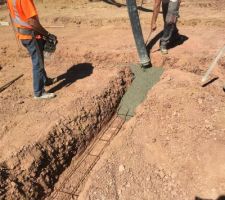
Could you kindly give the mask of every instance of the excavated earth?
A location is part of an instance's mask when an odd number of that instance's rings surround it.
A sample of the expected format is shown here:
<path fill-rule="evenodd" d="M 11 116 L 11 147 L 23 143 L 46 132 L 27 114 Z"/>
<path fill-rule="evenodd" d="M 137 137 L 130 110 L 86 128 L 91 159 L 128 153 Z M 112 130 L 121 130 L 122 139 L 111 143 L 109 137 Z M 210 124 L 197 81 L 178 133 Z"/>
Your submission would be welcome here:
<path fill-rule="evenodd" d="M 46 61 L 46 66 L 49 76 L 54 77 L 58 77 L 58 82 L 46 89 L 57 94 L 57 98 L 50 101 L 35 101 L 32 97 L 32 87 L 31 64 L 30 59 L 23 49 L 18 50 L 11 31 L 11 27 L 1 27 L 1 66 L 1 86 L 21 74 L 25 75 L 3 91 L 0 96 L 1 102 L 0 114 L 1 112 L 0 153 L 0 199 L 41 199 L 50 193 L 59 176 L 70 163 L 71 159 L 76 155 L 84 150 L 91 141 L 113 116 L 127 88 L 131 83 L 133 76 L 126 62 L 115 65 L 112 61 L 106 62 L 100 61 L 106 59 L 103 54 L 105 48 L 99 48 L 99 51 L 94 51 L 95 45 L 89 35 L 98 35 L 100 31 L 86 27 L 78 27 L 73 28 L 71 24 L 71 27 L 59 30 L 59 44 L 58 49 L 55 55 Z M 2 9 L 2 21 L 8 20 L 6 10 Z M 42 19 L 46 25 L 51 24 L 47 16 Z M 45 8 L 40 4 L 40 10 Z M 75 36 L 79 34 L 80 38 Z M 93 34 L 89 33 L 91 30 Z"/>
<path fill-rule="evenodd" d="M 64 26 L 64 28 L 48 28 L 49 31 L 55 33 L 59 39 L 58 48 L 54 56 L 46 60 L 46 69 L 50 77 L 58 77 L 59 81 L 46 89 L 56 92 L 57 98 L 50 101 L 33 101 L 32 96 L 31 62 L 24 49 L 18 49 L 11 27 L 0 27 L 1 34 L 0 43 L 0 87 L 20 74 L 25 75 L 0 94 L 0 164 L 0 199 L 42 199 L 48 196 L 52 192 L 57 181 L 62 182 L 65 178 L 63 170 L 73 168 L 71 160 L 86 148 L 91 141 L 109 121 L 115 112 L 122 97 L 131 83 L 133 76 L 129 68 L 129 63 L 137 63 L 138 59 L 132 35 L 124 0 L 117 1 L 120 5 L 115 6 L 105 1 L 90 1 L 86 0 L 74 1 L 54 1 L 50 0 L 37 4 L 43 26 Z M 224 162 L 225 138 L 225 94 L 221 88 L 225 83 L 225 57 L 221 59 L 210 78 L 219 78 L 205 87 L 201 87 L 200 80 L 220 48 L 224 45 L 225 37 L 224 31 L 225 23 L 225 2 L 221 0 L 208 1 L 183 0 L 178 25 L 181 33 L 187 39 L 182 43 L 171 48 L 168 55 L 162 56 L 158 50 L 158 43 L 154 43 L 163 25 L 161 15 L 159 21 L 157 31 L 151 35 L 151 58 L 154 66 L 163 66 L 165 71 L 160 80 L 148 94 L 146 99 L 138 108 L 134 117 L 124 125 L 118 136 L 114 140 L 85 180 L 78 199 L 149 199 L 155 200 L 208 199 L 216 199 L 225 193 L 225 166 Z M 145 0 L 140 13 L 144 37 L 148 39 L 151 17 L 152 2 Z M 8 21 L 7 12 L 4 6 L 0 9 L 0 21 Z M 74 175 L 69 181 L 71 190 L 76 187 Z M 71 195 L 65 199 L 77 199 Z"/>

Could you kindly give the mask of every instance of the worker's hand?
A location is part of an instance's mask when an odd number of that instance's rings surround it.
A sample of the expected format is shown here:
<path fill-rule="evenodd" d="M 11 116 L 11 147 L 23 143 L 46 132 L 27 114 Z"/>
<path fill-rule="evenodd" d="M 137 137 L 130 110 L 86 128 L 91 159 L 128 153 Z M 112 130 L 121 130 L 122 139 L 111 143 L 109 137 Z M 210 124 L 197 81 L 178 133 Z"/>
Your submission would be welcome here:
<path fill-rule="evenodd" d="M 156 23 L 152 23 L 151 26 L 151 31 L 154 32 L 157 28 L 157 27 Z"/>
<path fill-rule="evenodd" d="M 53 34 L 48 33 L 48 36 L 44 39 L 46 40 L 45 44 L 44 49 L 45 52 L 54 53 L 56 49 L 56 46 L 58 42 L 57 37 Z"/>
<path fill-rule="evenodd" d="M 55 43 L 56 42 L 57 44 L 58 40 L 57 42 L 57 36 L 53 35 L 55 34 L 50 34 L 50 32 L 47 37 L 48 39 L 49 40 Z"/>

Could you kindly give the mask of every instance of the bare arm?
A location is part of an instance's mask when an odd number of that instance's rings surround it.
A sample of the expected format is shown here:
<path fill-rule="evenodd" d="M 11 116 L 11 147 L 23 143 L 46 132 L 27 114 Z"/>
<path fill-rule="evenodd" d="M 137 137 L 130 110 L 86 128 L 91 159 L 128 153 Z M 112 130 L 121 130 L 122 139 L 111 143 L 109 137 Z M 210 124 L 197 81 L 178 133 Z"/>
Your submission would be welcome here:
<path fill-rule="evenodd" d="M 33 29 L 33 30 L 42 35 L 46 37 L 48 37 L 49 34 L 47 30 L 41 25 L 39 20 L 37 16 L 35 16 L 33 17 L 28 19 L 28 23 Z"/>
<path fill-rule="evenodd" d="M 156 27 L 156 23 L 158 16 L 158 15 L 160 11 L 161 0 L 155 0 L 154 7 L 154 8 L 151 24 L 151 31 L 155 31 L 157 26 Z"/>

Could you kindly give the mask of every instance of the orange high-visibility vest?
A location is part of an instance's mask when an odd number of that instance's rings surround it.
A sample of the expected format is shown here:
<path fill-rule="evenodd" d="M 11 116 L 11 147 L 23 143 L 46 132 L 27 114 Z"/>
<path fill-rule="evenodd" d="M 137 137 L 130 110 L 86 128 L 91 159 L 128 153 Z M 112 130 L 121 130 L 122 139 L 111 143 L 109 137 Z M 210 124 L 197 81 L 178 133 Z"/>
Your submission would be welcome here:
<path fill-rule="evenodd" d="M 33 2 L 33 0 L 7 0 L 8 7 L 13 23 L 16 28 L 20 28 L 25 29 L 32 30 L 32 27 L 27 23 L 28 19 L 32 17 L 37 16 L 37 12 L 35 6 Z M 30 35 L 26 35 L 19 33 L 17 33 L 18 38 L 22 40 L 25 39 L 32 39 L 32 36 Z"/>

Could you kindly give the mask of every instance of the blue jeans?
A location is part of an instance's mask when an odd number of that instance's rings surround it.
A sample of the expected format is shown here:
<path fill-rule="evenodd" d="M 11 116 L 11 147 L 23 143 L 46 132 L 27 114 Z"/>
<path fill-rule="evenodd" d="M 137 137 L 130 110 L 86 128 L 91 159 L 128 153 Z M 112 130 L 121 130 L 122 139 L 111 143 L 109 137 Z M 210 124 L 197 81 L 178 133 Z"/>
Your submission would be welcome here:
<path fill-rule="evenodd" d="M 44 59 L 43 52 L 45 41 L 42 39 L 37 39 L 36 41 L 34 40 L 21 40 L 21 42 L 23 45 L 28 51 L 30 55 L 32 60 L 33 70 L 33 83 L 34 95 L 37 96 L 42 96 L 40 95 L 44 92 L 44 88 L 47 77 L 46 72 L 44 66 Z"/>
<path fill-rule="evenodd" d="M 171 40 L 175 39 L 178 34 L 178 30 L 176 25 L 177 19 L 179 16 L 179 2 L 178 0 L 175 2 L 168 1 L 162 3 L 163 16 L 164 20 L 164 28 L 163 35 L 160 41 L 161 45 L 164 46 L 165 46 L 171 42 Z"/>

